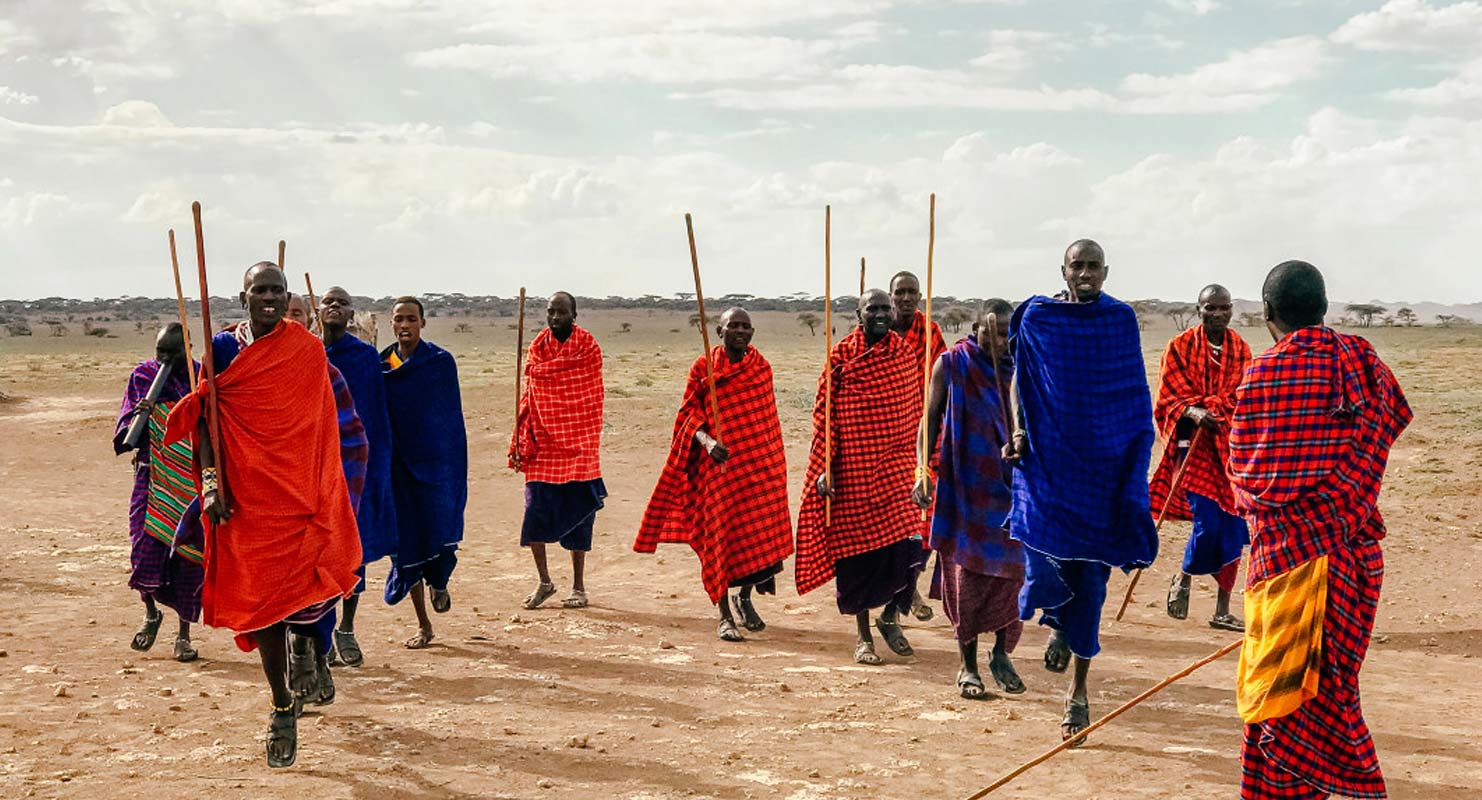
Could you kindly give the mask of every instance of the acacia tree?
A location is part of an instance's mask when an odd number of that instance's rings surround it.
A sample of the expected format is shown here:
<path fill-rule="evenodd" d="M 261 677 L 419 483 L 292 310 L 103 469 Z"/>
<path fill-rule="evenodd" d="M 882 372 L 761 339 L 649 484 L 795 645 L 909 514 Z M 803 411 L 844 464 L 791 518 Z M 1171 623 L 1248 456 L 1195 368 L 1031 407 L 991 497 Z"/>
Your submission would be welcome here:
<path fill-rule="evenodd" d="M 800 325 L 807 327 L 810 331 L 810 334 L 816 336 L 816 329 L 822 320 L 815 314 L 811 312 L 804 312 L 799 314 L 797 318 Z"/>
<path fill-rule="evenodd" d="M 1186 331 L 1198 314 L 1197 306 L 1190 304 L 1173 304 L 1163 312 L 1174 322 L 1178 331 Z"/>
<path fill-rule="evenodd" d="M 1366 328 L 1371 327 L 1375 317 L 1384 313 L 1385 309 L 1383 306 L 1375 304 L 1350 304 L 1346 306 L 1346 311 L 1351 314 L 1357 319 L 1359 327 Z"/>
<path fill-rule="evenodd" d="M 1394 317 L 1402 324 L 1407 327 L 1411 327 L 1415 326 L 1418 320 L 1417 314 L 1411 308 L 1406 307 L 1398 309 Z"/>

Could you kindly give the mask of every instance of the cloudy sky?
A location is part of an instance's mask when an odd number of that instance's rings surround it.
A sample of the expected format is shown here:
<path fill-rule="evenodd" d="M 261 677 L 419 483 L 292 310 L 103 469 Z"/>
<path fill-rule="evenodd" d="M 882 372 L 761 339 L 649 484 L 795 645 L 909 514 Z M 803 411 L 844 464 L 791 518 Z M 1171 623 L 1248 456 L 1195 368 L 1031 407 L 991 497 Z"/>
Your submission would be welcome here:
<path fill-rule="evenodd" d="M 1482 300 L 1482 268 L 1460 261 L 1482 231 L 1482 3 L 1411 0 L 1018 0 L 234 0 L 0 0 L 0 297 L 168 295 L 167 227 L 189 239 L 191 200 L 205 206 L 207 250 L 215 285 L 226 291 L 240 270 L 287 240 L 290 274 L 311 270 L 321 287 L 339 282 L 357 293 L 571 291 L 586 295 L 668 293 L 692 289 L 682 213 L 694 212 L 707 294 L 822 292 L 823 205 L 833 204 L 836 287 L 853 287 L 862 255 L 874 282 L 926 263 L 928 193 L 938 194 L 936 281 L 940 293 L 1017 296 L 1054 288 L 1061 250 L 1080 235 L 1103 241 L 1113 268 L 1108 290 L 1123 297 L 1190 297 L 1216 279 L 1251 298 L 1270 265 L 1302 257 L 1323 267 L 1336 298 L 1461 302 Z"/>

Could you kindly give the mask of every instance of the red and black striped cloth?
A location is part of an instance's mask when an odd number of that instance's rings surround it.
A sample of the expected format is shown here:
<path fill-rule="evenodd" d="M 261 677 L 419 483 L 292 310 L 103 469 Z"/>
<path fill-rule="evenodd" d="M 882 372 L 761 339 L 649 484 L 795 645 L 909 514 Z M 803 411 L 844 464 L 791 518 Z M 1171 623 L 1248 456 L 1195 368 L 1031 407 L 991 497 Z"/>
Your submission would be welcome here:
<path fill-rule="evenodd" d="M 1378 759 L 1359 704 L 1358 679 L 1376 613 L 1383 573 L 1381 545 L 1385 530 L 1377 503 L 1391 445 L 1413 417 L 1398 381 L 1366 340 L 1316 325 L 1292 333 L 1254 360 L 1237 392 L 1230 434 L 1230 473 L 1237 508 L 1250 523 L 1252 539 L 1248 586 L 1253 586 L 1324 555 L 1328 556 L 1328 596 L 1322 631 L 1318 693 L 1291 714 L 1247 725 L 1242 753 L 1242 798 L 1321 798 L 1333 794 L 1357 798 L 1384 798 L 1386 794 Z"/>
<path fill-rule="evenodd" d="M 714 423 L 704 356 L 695 359 L 675 423 L 668 458 L 646 509 L 633 548 L 638 552 L 654 553 L 659 542 L 689 543 L 700 559 L 702 581 L 712 602 L 722 602 L 731 582 L 777 566 L 793 552 L 792 525 L 788 506 L 787 469 L 771 364 L 752 346 L 740 362 L 732 363 L 722 346 L 715 346 L 709 354 L 715 377 L 720 420 L 719 433 Z M 717 465 L 695 439 L 695 433 L 702 429 L 722 442 L 730 453 L 724 467 Z"/>
<path fill-rule="evenodd" d="M 524 367 L 525 384 L 518 405 L 516 425 L 510 444 L 510 467 L 514 467 L 513 455 L 518 452 L 526 481 L 557 483 L 594 480 L 601 477 L 600 450 L 605 394 L 602 371 L 603 363 L 601 349 L 593 336 L 581 327 L 575 326 L 565 342 L 559 341 L 549 329 L 543 330 L 529 346 Z"/>
<path fill-rule="evenodd" d="M 802 595 L 832 580 L 835 561 L 893 544 L 922 532 L 921 512 L 911 498 L 916 462 L 914 444 L 920 418 L 921 389 L 912 387 L 920 366 L 914 362 L 916 352 L 894 331 L 872 346 L 867 344 L 862 330 L 856 329 L 834 346 L 831 356 L 833 399 L 831 473 L 834 491 L 830 525 L 824 526 L 824 498 L 816 491 L 816 480 L 824 472 L 825 384 L 821 375 L 813 415 L 814 429 L 797 528 L 796 586 Z"/>
<path fill-rule="evenodd" d="M 1229 419 L 1234 407 L 1235 393 L 1251 360 L 1251 347 L 1233 330 L 1226 330 L 1221 352 L 1214 352 L 1202 325 L 1188 329 L 1169 342 L 1160 361 L 1159 380 L 1154 406 L 1154 420 L 1163 443 L 1161 459 L 1149 485 L 1151 511 L 1156 515 L 1164 508 L 1177 465 L 1178 423 L 1191 407 L 1200 407 L 1212 413 L 1221 425 L 1218 433 L 1205 433 L 1196 447 L 1190 449 L 1181 492 L 1169 503 L 1167 517 L 1176 520 L 1192 520 L 1192 512 L 1184 493 L 1194 493 L 1215 501 L 1227 514 L 1235 514 L 1234 499 L 1225 467 L 1229 457 Z"/>

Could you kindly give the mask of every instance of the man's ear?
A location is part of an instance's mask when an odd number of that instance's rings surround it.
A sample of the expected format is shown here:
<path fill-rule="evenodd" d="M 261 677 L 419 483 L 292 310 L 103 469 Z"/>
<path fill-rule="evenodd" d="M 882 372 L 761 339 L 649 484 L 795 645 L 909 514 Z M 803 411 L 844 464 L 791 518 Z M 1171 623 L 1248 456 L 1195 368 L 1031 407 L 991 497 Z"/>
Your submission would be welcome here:
<path fill-rule="evenodd" d="M 243 291 L 239 293 L 239 302 L 244 309 L 247 305 L 247 293 Z"/>

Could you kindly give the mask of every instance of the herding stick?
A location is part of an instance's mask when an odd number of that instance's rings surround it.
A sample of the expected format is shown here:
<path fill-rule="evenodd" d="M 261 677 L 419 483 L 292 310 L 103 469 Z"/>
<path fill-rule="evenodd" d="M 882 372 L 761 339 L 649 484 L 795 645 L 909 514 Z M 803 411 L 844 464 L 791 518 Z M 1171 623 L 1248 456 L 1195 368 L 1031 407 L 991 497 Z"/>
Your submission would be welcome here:
<path fill-rule="evenodd" d="M 1176 493 L 1181 487 L 1182 480 L 1195 451 L 1207 430 L 1200 425 L 1190 445 L 1189 450 L 1176 472 L 1171 481 L 1168 495 L 1158 516 L 1155 527 L 1155 536 L 1161 528 Z M 1121 621 L 1127 609 L 1143 570 L 1139 568 L 1134 573 L 1118 612 L 1115 617 L 1115 621 Z"/>
<path fill-rule="evenodd" d="M 177 309 L 183 335 L 188 375 L 191 388 L 195 388 L 197 380 L 193 360 L 192 349 L 180 275 L 175 239 L 173 229 L 168 229 L 168 236 L 172 268 L 177 299 Z"/>
<path fill-rule="evenodd" d="M 706 314 L 698 264 L 696 245 L 691 215 L 687 211 L 685 219 L 699 314 L 699 327 L 702 335 L 703 353 L 710 395 L 710 406 L 713 419 L 714 439 L 722 440 L 721 418 L 719 413 L 713 364 L 710 353 L 711 348 L 708 336 L 708 318 Z"/>

